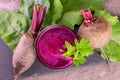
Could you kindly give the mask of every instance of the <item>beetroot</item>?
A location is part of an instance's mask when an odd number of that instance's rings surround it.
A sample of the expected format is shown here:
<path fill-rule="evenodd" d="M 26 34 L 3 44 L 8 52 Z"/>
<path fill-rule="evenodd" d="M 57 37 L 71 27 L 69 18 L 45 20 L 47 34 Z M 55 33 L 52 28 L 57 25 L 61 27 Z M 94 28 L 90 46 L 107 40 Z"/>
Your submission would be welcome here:
<path fill-rule="evenodd" d="M 16 80 L 18 76 L 24 72 L 28 69 L 30 68 L 34 61 L 35 61 L 36 57 L 34 46 L 34 39 L 31 33 L 27 33 L 23 35 L 20 40 L 14 52 L 13 57 L 13 61 L 12 59 L 13 64 L 14 74 L 14 80 Z"/>
<path fill-rule="evenodd" d="M 14 80 L 16 80 L 20 74 L 21 74 L 30 68 L 34 61 L 35 61 L 36 57 L 35 49 L 34 44 L 35 38 L 40 28 L 43 21 L 44 16 L 46 8 L 42 9 L 43 8 L 40 8 L 40 12 L 38 12 L 37 6 L 35 3 L 34 8 L 33 17 L 30 31 L 27 33 L 23 34 L 14 52 L 12 61 L 13 65 L 14 73 Z"/>
<path fill-rule="evenodd" d="M 43 30 L 38 37 L 37 41 L 36 42 L 36 50 L 39 58 L 41 62 L 45 65 L 50 68 L 64 68 L 70 66 L 73 62 L 72 58 L 65 58 L 62 54 L 66 51 L 65 42 L 66 41 L 70 42 L 73 46 L 74 44 L 74 39 L 77 39 L 77 37 L 73 31 L 65 26 L 61 25 L 52 25 L 54 26 L 49 26 L 48 28 Z M 60 49 L 64 50 L 62 53 L 60 50 Z"/>
<path fill-rule="evenodd" d="M 109 60 L 107 56 L 104 51 L 103 47 L 110 41 L 112 33 L 112 28 L 108 21 L 105 19 L 101 17 L 95 16 L 93 16 L 91 11 L 89 10 L 82 10 L 81 12 L 83 16 L 84 20 L 82 24 L 79 28 L 78 33 L 77 33 L 80 39 L 82 39 L 80 38 L 86 39 L 90 41 L 91 47 L 96 48 L 100 48 L 100 49 L 102 52 L 104 56 L 108 63 L 109 63 Z"/>
<path fill-rule="evenodd" d="M 83 38 L 89 40 L 90 40 L 92 48 L 93 47 L 94 48 L 98 48 L 102 47 L 108 43 L 110 41 L 112 33 L 112 28 L 108 21 L 105 19 L 101 17 L 93 16 L 91 12 L 92 11 L 86 10 L 81 11 L 82 14 L 85 20 L 84 20 L 83 24 L 79 27 L 78 34 L 79 38 Z"/>

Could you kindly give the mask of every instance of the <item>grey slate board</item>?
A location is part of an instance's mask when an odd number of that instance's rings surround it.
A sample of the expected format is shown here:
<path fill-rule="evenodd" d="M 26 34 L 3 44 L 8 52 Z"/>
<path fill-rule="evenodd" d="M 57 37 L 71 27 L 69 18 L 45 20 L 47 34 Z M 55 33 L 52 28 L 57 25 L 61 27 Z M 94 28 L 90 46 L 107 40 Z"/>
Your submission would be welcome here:
<path fill-rule="evenodd" d="M 13 80 L 13 73 L 12 60 L 12 55 L 13 53 L 9 48 L 3 41 L 0 37 L 0 80 Z"/>

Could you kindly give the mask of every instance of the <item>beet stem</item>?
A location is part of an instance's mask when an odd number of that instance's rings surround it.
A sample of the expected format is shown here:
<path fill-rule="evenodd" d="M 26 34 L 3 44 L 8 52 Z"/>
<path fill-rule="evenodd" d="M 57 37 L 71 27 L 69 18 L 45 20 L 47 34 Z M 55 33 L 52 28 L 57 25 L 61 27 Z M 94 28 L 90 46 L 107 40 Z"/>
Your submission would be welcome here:
<path fill-rule="evenodd" d="M 81 13 L 84 19 L 87 20 L 91 20 L 93 17 L 92 12 L 89 10 L 81 10 Z"/>
<path fill-rule="evenodd" d="M 32 23 L 30 29 L 30 31 L 34 37 L 36 35 L 36 31 L 37 21 L 38 10 L 37 9 L 37 4 L 35 4 L 33 8 L 34 8 L 33 11 Z"/>
<path fill-rule="evenodd" d="M 42 6 L 41 8 L 39 4 L 35 4 L 34 6 L 33 13 L 32 23 L 31 26 L 30 31 L 32 34 L 32 35 L 36 37 L 38 32 L 39 32 L 39 30 L 41 27 L 46 13 L 46 7 L 42 8 Z"/>
<path fill-rule="evenodd" d="M 110 61 L 108 57 L 103 48 L 101 48 L 99 49 L 103 52 L 102 53 L 106 60 L 109 72 L 110 70 L 111 72 L 110 65 Z"/>
<path fill-rule="evenodd" d="M 89 10 L 81 10 L 81 13 L 84 19 L 84 24 L 87 26 L 92 23 L 92 22 L 96 20 L 91 11 Z"/>

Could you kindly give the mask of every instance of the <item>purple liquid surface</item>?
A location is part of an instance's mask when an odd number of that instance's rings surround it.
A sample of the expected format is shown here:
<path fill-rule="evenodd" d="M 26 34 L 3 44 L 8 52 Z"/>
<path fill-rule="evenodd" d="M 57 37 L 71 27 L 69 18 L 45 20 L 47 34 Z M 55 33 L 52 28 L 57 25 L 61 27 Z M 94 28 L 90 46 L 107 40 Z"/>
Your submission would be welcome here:
<path fill-rule="evenodd" d="M 66 58 L 63 56 L 62 55 L 64 51 L 65 52 L 66 51 L 65 42 L 66 41 L 70 42 L 73 46 L 74 45 L 74 41 L 75 37 L 77 40 L 77 37 L 73 31 L 68 28 L 64 26 L 58 25 L 53 25 L 55 26 L 50 26 L 50 27 L 44 30 L 42 31 L 44 32 L 41 32 L 37 39 L 36 44 L 36 50 L 39 58 L 42 63 L 48 67 L 53 68 L 64 68 L 70 66 L 73 62 L 72 58 Z M 64 50 L 63 51 L 63 52 L 60 52 L 60 49 Z"/>

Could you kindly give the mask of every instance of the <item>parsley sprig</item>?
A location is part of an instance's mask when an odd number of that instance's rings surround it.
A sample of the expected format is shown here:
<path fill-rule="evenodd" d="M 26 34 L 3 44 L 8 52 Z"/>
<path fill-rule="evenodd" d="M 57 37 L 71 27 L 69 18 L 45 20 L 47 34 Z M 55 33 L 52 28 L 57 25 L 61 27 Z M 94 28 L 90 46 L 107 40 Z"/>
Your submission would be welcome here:
<path fill-rule="evenodd" d="M 93 49 L 90 45 L 90 41 L 82 39 L 79 43 L 79 41 L 75 39 L 74 41 L 75 45 L 74 46 L 72 45 L 67 41 L 66 40 L 65 45 L 67 49 L 67 50 L 63 55 L 68 58 L 73 57 L 71 56 L 75 56 L 73 58 L 73 62 L 76 67 L 79 67 L 79 65 L 84 64 L 86 61 L 86 56 L 92 55 L 94 53 L 93 50 Z"/>

